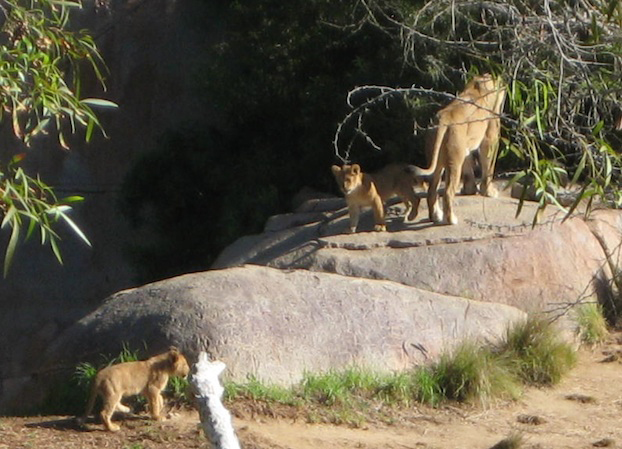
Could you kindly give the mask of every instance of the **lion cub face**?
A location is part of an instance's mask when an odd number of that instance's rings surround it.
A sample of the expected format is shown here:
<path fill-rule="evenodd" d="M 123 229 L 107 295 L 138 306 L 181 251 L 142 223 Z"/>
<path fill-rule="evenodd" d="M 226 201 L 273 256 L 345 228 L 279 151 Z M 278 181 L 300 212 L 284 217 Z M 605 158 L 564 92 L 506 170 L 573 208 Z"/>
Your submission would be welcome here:
<path fill-rule="evenodd" d="M 186 378 L 190 371 L 190 368 L 186 358 L 175 348 L 173 348 L 168 351 L 169 356 L 169 360 L 171 360 L 173 370 L 172 368 L 171 376 Z"/>
<path fill-rule="evenodd" d="M 341 167 L 334 165 L 331 168 L 334 176 L 341 191 L 346 195 L 348 195 L 355 191 L 362 183 L 362 173 L 359 164 L 354 164 L 352 165 L 345 165 Z"/>

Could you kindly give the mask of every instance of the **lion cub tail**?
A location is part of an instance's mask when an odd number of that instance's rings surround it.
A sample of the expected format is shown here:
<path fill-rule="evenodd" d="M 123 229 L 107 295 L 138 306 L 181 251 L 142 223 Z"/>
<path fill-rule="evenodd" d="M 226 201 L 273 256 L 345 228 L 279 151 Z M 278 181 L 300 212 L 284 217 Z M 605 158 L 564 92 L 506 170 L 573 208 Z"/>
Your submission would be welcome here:
<path fill-rule="evenodd" d="M 84 414 L 80 417 L 78 419 L 79 424 L 83 425 L 88 417 L 92 414 L 92 410 L 93 410 L 98 393 L 98 381 L 97 376 L 93 381 L 91 387 L 90 394 Z"/>

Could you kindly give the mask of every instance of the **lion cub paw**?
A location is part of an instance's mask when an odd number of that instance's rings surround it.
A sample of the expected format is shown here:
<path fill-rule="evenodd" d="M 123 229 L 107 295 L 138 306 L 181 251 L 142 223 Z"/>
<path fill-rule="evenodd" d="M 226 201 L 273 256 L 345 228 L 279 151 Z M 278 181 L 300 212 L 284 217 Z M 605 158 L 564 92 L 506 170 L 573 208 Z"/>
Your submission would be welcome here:
<path fill-rule="evenodd" d="M 498 190 L 493 185 L 489 185 L 485 191 L 484 190 L 483 195 L 489 197 L 494 198 L 498 197 Z"/>
<path fill-rule="evenodd" d="M 374 226 L 374 231 L 379 232 L 386 232 L 386 225 L 383 225 L 379 224 Z"/>

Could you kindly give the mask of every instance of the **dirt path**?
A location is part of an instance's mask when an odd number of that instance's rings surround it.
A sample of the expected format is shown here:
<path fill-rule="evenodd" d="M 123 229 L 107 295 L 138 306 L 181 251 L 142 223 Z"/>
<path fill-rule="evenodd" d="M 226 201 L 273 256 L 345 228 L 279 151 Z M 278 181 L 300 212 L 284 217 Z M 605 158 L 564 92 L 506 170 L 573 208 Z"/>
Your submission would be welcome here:
<path fill-rule="evenodd" d="M 622 447 L 622 389 L 618 387 L 622 378 L 622 365 L 616 361 L 606 363 L 604 351 L 608 353 L 615 349 L 610 346 L 593 351 L 581 350 L 578 366 L 556 388 L 544 389 L 529 389 L 519 401 L 498 404 L 488 409 L 447 407 L 440 410 L 422 409 L 412 417 L 391 426 L 374 426 L 364 429 L 350 429 L 339 427 L 276 421 L 259 422 L 237 421 L 242 438 L 262 443 L 261 448 L 293 448 L 297 449 L 326 448 L 345 448 L 386 449 L 423 448 L 488 449 L 514 432 L 524 435 L 525 447 L 536 449 L 588 448 L 601 446 Z"/>
<path fill-rule="evenodd" d="M 524 435 L 525 449 L 547 449 L 609 447 L 622 447 L 622 389 L 620 385 L 622 377 L 622 364 L 614 356 L 610 362 L 602 362 L 608 354 L 617 354 L 620 349 L 617 339 L 607 345 L 593 350 L 581 350 L 577 367 L 554 389 L 528 389 L 519 401 L 498 403 L 488 409 L 461 407 L 445 407 L 441 409 L 419 408 L 395 414 L 393 424 L 371 424 L 357 429 L 340 426 L 309 424 L 291 419 L 252 418 L 236 417 L 235 422 L 243 449 L 316 449 L 320 448 L 363 449 L 487 449 L 514 432 Z M 155 423 L 141 417 L 124 421 L 122 430 L 115 434 L 102 431 L 100 425 L 92 424 L 89 432 L 77 429 L 72 419 L 58 417 L 0 418 L 0 449 L 35 449 L 110 448 L 119 449 L 210 448 L 198 427 L 198 416 L 194 411 L 179 412 L 166 422 Z"/>

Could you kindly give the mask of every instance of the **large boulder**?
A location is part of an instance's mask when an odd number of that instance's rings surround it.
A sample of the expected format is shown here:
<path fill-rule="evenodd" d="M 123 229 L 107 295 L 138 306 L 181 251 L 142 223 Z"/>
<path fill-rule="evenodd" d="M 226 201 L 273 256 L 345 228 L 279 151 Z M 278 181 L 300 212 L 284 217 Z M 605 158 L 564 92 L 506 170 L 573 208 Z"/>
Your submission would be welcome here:
<path fill-rule="evenodd" d="M 457 208 L 461 223 L 455 226 L 434 226 L 424 218 L 414 223 L 405 223 L 394 215 L 401 212 L 401 205 L 391 207 L 394 216 L 387 227 L 391 232 L 364 232 L 345 234 L 347 226 L 347 209 L 339 200 L 314 200 L 303 205 L 298 212 L 272 218 L 263 234 L 241 239 L 225 250 L 214 264 L 214 269 L 252 263 L 287 269 L 293 268 L 336 273 L 352 277 L 390 280 L 433 292 L 482 301 L 507 304 L 525 311 L 568 311 L 564 306 L 596 292 L 595 287 L 611 280 L 611 261 L 615 267 L 619 255 L 615 254 L 622 235 L 622 215 L 617 211 L 597 211 L 587 220 L 582 214 L 563 221 L 564 215 L 553 207 L 548 207 L 537 225 L 532 226 L 537 204 L 525 202 L 520 215 L 516 217 L 518 201 L 507 197 L 492 199 L 475 196 L 457 197 Z M 363 232 L 373 227 L 369 214 L 363 224 Z M 422 207 L 420 215 L 427 216 L 426 208 Z M 607 261 L 606 253 L 613 257 Z"/>
<path fill-rule="evenodd" d="M 52 345 L 47 354 L 47 366 L 72 368 L 79 361 L 99 359 L 101 354 L 116 354 L 124 342 L 135 348 L 147 347 L 149 352 L 157 352 L 174 343 L 193 359 L 199 351 L 206 351 L 213 357 L 226 361 L 229 377 L 242 382 L 250 375 L 267 381 L 288 384 L 300 380 L 305 371 L 320 371 L 352 365 L 362 365 L 384 371 L 401 370 L 433 359 L 442 351 L 467 338 L 495 341 L 503 333 L 509 323 L 524 317 L 524 313 L 513 307 L 446 296 L 388 281 L 349 278 L 339 275 L 298 270 L 285 270 L 256 266 L 247 266 L 186 275 L 118 293 L 109 298 L 101 307 L 69 329 Z"/>

